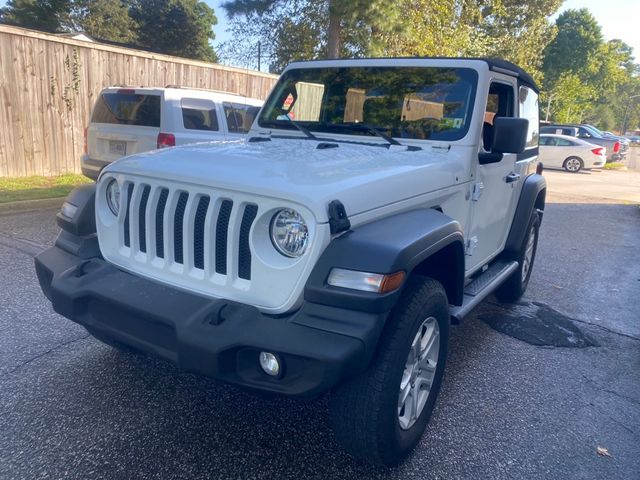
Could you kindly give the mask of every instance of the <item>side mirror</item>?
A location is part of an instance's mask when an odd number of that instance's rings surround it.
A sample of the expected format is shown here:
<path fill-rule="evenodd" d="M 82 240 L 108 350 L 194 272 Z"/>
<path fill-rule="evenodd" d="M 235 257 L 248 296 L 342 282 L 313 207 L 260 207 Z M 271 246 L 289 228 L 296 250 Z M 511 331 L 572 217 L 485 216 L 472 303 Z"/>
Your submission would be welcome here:
<path fill-rule="evenodd" d="M 516 154 L 524 152 L 526 147 L 529 122 L 528 119 L 521 118 L 495 117 L 493 125 L 493 130 L 492 153 L 511 153 Z"/>

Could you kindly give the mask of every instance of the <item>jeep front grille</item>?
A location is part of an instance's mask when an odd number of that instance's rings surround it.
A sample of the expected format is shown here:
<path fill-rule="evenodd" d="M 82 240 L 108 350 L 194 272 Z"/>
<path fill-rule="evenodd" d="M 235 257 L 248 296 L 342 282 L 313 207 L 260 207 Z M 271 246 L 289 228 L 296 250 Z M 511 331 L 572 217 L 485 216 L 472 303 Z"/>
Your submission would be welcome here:
<path fill-rule="evenodd" d="M 181 265 L 186 276 L 198 271 L 208 276 L 216 274 L 226 276 L 229 271 L 229 262 L 234 261 L 234 277 L 251 281 L 251 264 L 250 231 L 258 212 L 258 205 L 248 202 L 238 202 L 206 192 L 194 192 L 168 186 L 154 186 L 140 182 L 127 181 L 123 189 L 125 210 L 121 228 L 121 240 L 124 247 L 129 250 L 128 258 L 162 268 Z M 233 231 L 229 226 L 237 223 L 239 227 Z M 231 252 L 235 258 L 228 257 Z M 237 248 L 229 247 L 237 244 Z"/>

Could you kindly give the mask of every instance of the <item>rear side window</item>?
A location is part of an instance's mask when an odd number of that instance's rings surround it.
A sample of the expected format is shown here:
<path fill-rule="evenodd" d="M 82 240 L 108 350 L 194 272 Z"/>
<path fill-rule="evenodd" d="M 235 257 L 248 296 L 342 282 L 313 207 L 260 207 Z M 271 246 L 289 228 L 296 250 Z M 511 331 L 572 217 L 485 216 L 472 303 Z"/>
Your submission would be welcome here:
<path fill-rule="evenodd" d="M 219 124 L 217 114 L 216 106 L 214 102 L 210 100 L 196 99 L 182 99 L 181 106 L 184 128 L 190 130 L 213 131 L 219 131 Z"/>
<path fill-rule="evenodd" d="M 520 86 L 518 96 L 519 104 L 519 114 L 520 118 L 526 118 L 529 122 L 527 137 L 526 149 L 538 146 L 539 129 L 539 117 L 538 94 L 531 89 L 525 86 Z"/>
<path fill-rule="evenodd" d="M 575 146 L 575 143 L 569 140 L 560 138 L 561 139 L 557 139 L 557 145 L 560 146 Z"/>
<path fill-rule="evenodd" d="M 248 133 L 260 109 L 260 107 L 242 104 L 232 103 L 224 103 L 224 108 L 227 125 L 229 133 Z"/>
<path fill-rule="evenodd" d="M 152 127 L 160 127 L 161 107 L 161 100 L 159 95 L 140 94 L 130 93 L 102 93 L 98 99 L 94 108 L 91 120 L 92 123 L 99 123 L 129 125 Z"/>

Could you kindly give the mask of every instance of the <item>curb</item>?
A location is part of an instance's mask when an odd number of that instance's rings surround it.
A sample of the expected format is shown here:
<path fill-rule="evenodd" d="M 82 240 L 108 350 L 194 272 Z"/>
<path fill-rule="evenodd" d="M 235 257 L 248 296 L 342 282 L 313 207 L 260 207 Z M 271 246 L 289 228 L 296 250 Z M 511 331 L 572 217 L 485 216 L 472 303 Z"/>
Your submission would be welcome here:
<path fill-rule="evenodd" d="M 43 199 L 18 201 L 5 203 L 0 204 L 0 215 L 8 215 L 20 213 L 24 213 L 34 211 L 50 209 L 60 208 L 66 196 L 64 197 L 58 197 Z"/>

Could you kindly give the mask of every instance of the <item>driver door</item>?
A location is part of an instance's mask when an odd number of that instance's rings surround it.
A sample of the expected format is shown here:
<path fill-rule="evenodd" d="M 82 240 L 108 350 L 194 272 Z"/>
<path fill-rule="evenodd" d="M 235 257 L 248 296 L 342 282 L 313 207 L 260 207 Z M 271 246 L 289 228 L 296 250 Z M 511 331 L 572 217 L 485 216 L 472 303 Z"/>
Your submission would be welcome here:
<path fill-rule="evenodd" d="M 483 164 L 477 159 L 476 180 L 472 185 L 470 194 L 472 202 L 471 227 L 466 239 L 466 267 L 468 272 L 483 266 L 499 253 L 503 247 L 511 222 L 512 206 L 515 199 L 519 177 L 516 167 L 516 154 L 504 154 L 499 162 Z M 491 138 L 494 118 L 498 116 L 505 117 L 516 117 L 516 80 L 508 77 L 497 77 L 492 80 L 487 101 L 481 151 L 491 152 Z"/>

